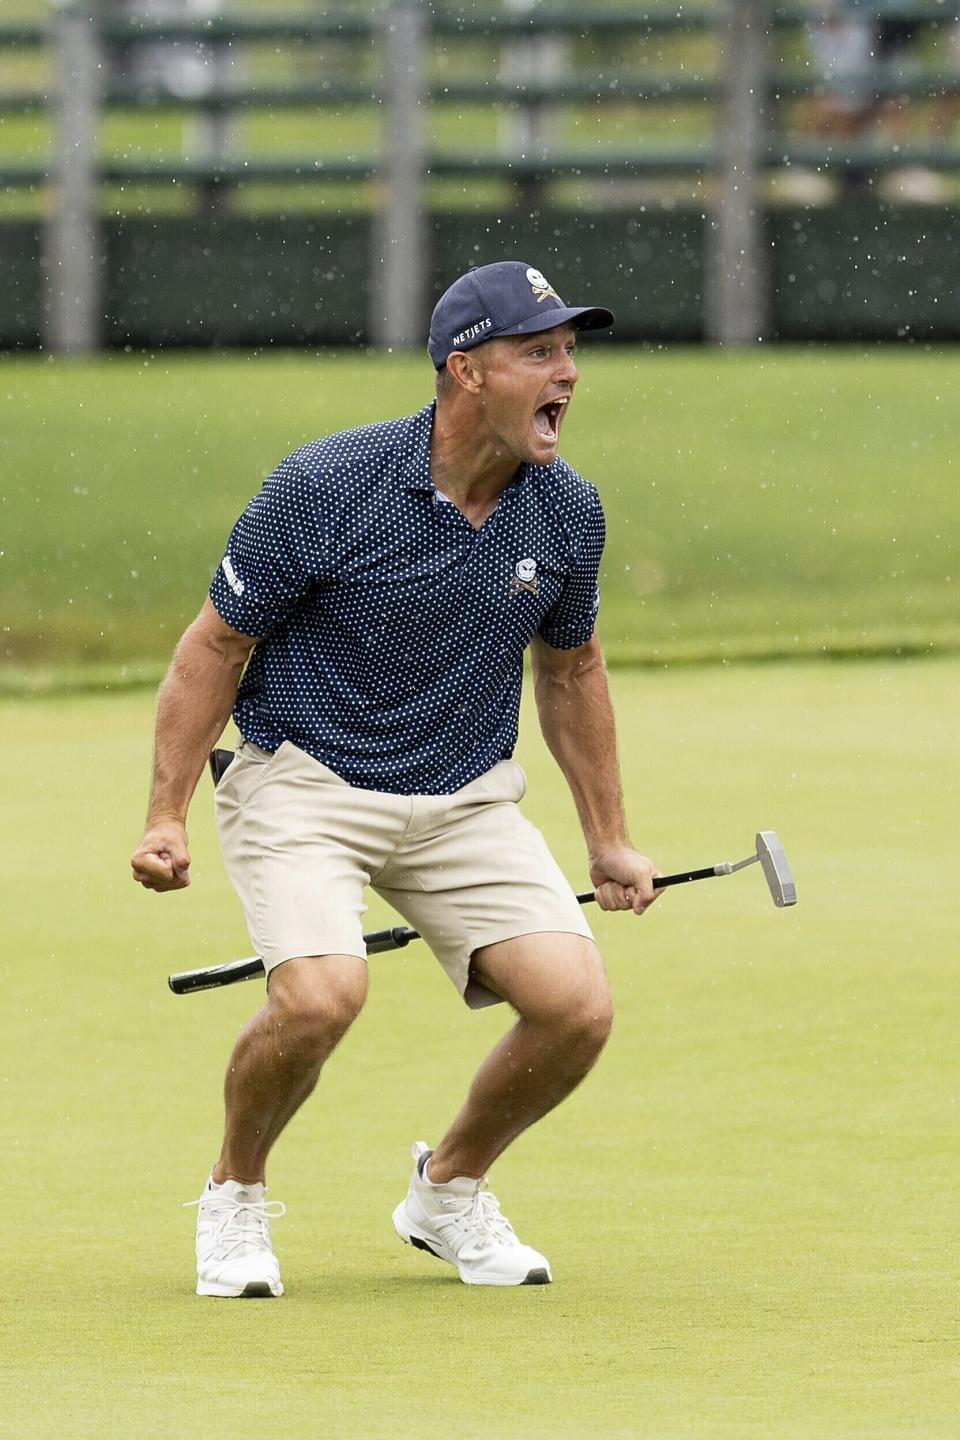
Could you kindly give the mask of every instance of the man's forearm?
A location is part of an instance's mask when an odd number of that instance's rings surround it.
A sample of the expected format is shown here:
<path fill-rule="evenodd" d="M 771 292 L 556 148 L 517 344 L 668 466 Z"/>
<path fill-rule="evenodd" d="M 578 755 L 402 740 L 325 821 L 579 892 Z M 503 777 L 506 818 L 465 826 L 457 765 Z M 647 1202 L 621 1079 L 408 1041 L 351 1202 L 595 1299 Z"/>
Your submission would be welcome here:
<path fill-rule="evenodd" d="M 158 697 L 153 778 L 147 823 L 164 816 L 183 820 L 210 750 L 221 734 L 232 710 L 246 656 L 203 635 L 192 625 L 180 641 Z"/>
<path fill-rule="evenodd" d="M 598 654 L 569 675 L 560 676 L 541 670 L 535 674 L 535 691 L 542 733 L 571 790 L 590 853 L 609 844 L 628 843 L 617 757 L 615 724 L 605 669 Z"/>

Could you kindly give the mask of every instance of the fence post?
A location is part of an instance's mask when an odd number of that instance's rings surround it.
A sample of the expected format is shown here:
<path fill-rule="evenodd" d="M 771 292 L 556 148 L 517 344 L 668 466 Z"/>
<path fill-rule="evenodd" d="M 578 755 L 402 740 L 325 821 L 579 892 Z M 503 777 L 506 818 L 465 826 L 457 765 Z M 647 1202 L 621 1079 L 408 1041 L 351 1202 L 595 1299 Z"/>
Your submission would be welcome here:
<path fill-rule="evenodd" d="M 85 353 L 100 346 L 103 278 L 103 256 L 98 214 L 97 124 L 105 78 L 103 49 L 98 34 L 99 5 L 96 0 L 59 0 L 54 15 L 55 116 L 54 147 L 56 174 L 51 208 L 44 231 L 44 344 L 57 353 Z"/>
<path fill-rule="evenodd" d="M 397 0 L 384 14 L 381 31 L 386 81 L 386 105 L 383 120 L 382 168 L 379 205 L 372 258 L 370 332 L 377 346 L 403 349 L 425 345 L 424 308 L 426 266 L 425 171 L 426 160 L 422 128 L 426 32 L 424 13 L 420 0 Z"/>
<path fill-rule="evenodd" d="M 233 149 L 235 128 L 233 112 L 216 106 L 204 105 L 204 96 L 198 96 L 198 114 L 193 124 L 197 156 L 210 164 L 224 164 L 229 158 Z M 208 67 L 207 89 L 215 92 L 235 78 L 238 67 L 232 45 L 219 43 L 203 47 L 203 59 Z M 225 190 L 221 183 L 214 181 L 201 187 L 202 199 L 209 210 L 215 212 L 220 209 L 225 198 Z"/>
<path fill-rule="evenodd" d="M 195 101 L 195 108 L 184 125 L 184 160 L 198 160 L 214 167 L 229 159 L 233 143 L 233 114 L 217 103 L 216 95 L 239 71 L 231 41 L 207 40 L 199 29 L 194 41 L 162 38 L 162 27 L 165 22 L 214 20 L 220 9 L 220 0 L 112 0 L 114 11 L 125 14 L 131 23 L 131 37 L 120 53 L 122 70 L 127 84 Z M 200 201 L 209 209 L 216 211 L 225 195 L 224 186 L 215 178 L 199 184 Z M 144 39 L 136 39 L 135 22 L 147 22 Z M 161 26 L 161 38 L 153 38 L 149 33 L 154 21 Z"/>
<path fill-rule="evenodd" d="M 564 36 L 531 29 L 531 34 L 511 37 L 505 45 L 502 60 L 502 72 L 505 80 L 521 87 L 538 82 L 559 85 L 568 70 L 568 45 Z M 549 149 L 550 143 L 561 131 L 556 108 L 539 98 L 510 101 L 502 107 L 500 118 L 501 139 L 508 152 L 537 156 Z M 549 191 L 545 179 L 535 174 L 521 176 L 516 182 L 517 205 L 529 218 L 537 217 L 547 205 Z M 507 12 L 533 16 L 539 0 L 505 0 Z"/>
<path fill-rule="evenodd" d="M 767 0 L 723 0 L 720 15 L 722 47 L 722 92 L 719 121 L 719 159 L 718 194 L 708 226 L 707 264 L 706 327 L 708 340 L 723 345 L 747 345 L 761 340 L 768 332 L 769 308 L 764 230 L 764 207 L 760 187 L 765 140 L 765 115 L 769 11 Z"/>

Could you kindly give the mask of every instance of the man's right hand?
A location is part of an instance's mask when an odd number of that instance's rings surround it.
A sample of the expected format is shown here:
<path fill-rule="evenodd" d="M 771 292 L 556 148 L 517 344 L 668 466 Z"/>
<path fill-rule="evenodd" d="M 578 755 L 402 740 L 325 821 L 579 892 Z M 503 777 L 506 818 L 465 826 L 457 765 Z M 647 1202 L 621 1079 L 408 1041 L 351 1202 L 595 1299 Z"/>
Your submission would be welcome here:
<path fill-rule="evenodd" d="M 186 830 L 182 822 L 165 818 L 148 826 L 138 847 L 131 858 L 132 878 L 147 889 L 160 892 L 186 888 L 190 882 L 189 872 L 190 862 Z"/>

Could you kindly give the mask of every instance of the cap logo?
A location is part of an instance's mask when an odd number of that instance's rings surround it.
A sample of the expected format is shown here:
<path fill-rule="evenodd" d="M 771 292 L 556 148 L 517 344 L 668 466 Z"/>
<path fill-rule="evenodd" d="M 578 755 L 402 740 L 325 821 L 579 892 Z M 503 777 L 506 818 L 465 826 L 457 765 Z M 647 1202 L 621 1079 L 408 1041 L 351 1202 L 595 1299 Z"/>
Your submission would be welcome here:
<path fill-rule="evenodd" d="M 531 286 L 539 304 L 550 295 L 559 301 L 560 298 L 541 272 L 530 267 L 526 272 L 526 277 Z"/>
<path fill-rule="evenodd" d="M 486 317 L 477 321 L 462 331 L 452 337 L 451 343 L 454 350 L 465 342 L 473 340 L 485 331 L 492 328 L 493 323 L 491 318 Z"/>

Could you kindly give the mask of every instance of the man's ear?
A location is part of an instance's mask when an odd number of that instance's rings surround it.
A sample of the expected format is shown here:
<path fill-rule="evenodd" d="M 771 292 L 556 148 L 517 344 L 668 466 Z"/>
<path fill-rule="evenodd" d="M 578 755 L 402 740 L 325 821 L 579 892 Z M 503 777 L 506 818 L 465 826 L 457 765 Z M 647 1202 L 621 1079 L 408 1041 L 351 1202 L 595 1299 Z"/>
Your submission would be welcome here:
<path fill-rule="evenodd" d="M 484 383 L 484 372 L 482 366 L 473 352 L 454 351 L 447 357 L 446 366 L 456 384 L 471 395 L 478 394 Z"/>

